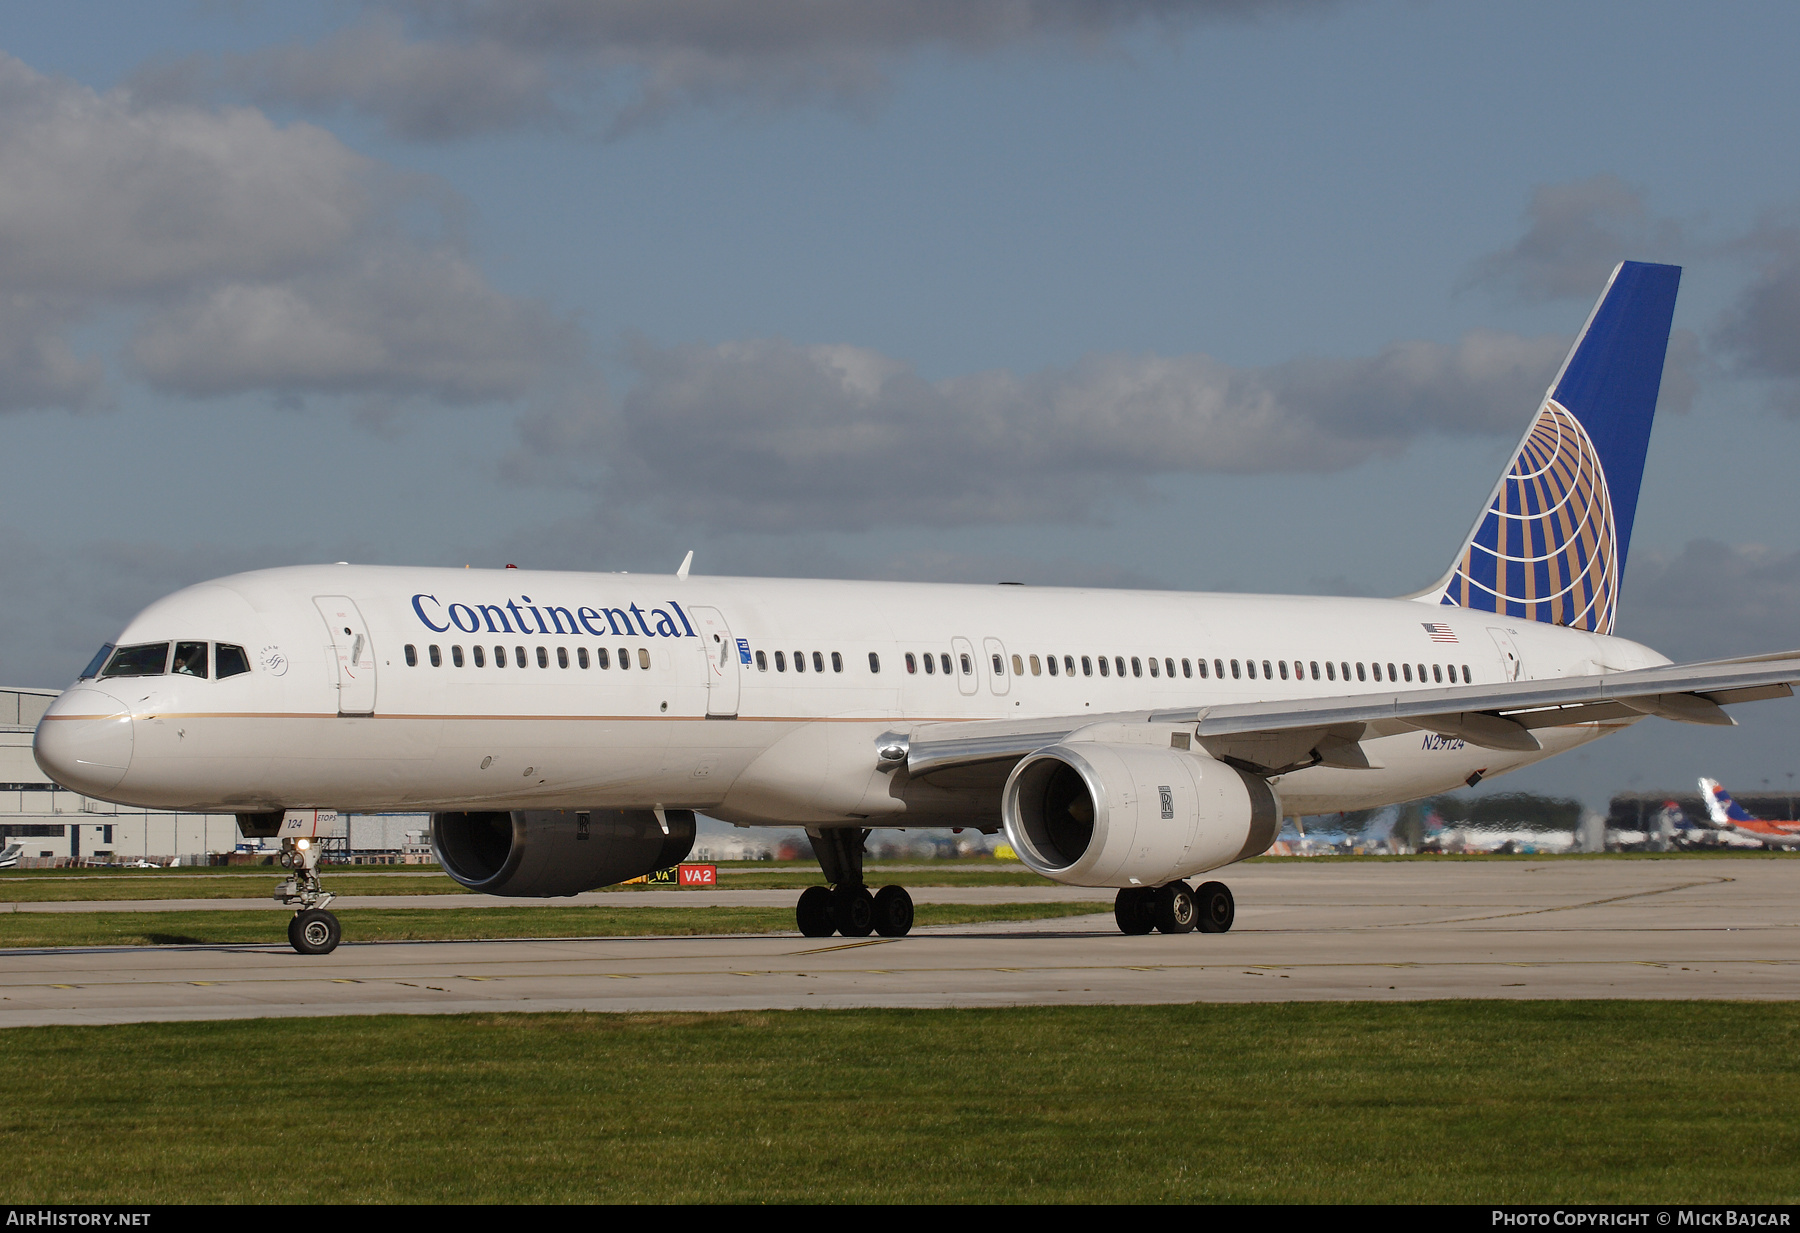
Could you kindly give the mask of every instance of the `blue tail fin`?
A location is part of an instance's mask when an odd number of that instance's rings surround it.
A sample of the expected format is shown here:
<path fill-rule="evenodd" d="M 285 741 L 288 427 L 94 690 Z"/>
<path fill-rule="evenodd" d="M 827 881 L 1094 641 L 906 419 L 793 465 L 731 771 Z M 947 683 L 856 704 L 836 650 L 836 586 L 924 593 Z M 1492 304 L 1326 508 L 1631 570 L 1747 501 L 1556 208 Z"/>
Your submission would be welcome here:
<path fill-rule="evenodd" d="M 1418 597 L 1422 600 L 1610 634 L 1633 523 L 1680 275 L 1680 267 L 1624 261 L 1613 274 L 1452 569 L 1440 585 Z"/>

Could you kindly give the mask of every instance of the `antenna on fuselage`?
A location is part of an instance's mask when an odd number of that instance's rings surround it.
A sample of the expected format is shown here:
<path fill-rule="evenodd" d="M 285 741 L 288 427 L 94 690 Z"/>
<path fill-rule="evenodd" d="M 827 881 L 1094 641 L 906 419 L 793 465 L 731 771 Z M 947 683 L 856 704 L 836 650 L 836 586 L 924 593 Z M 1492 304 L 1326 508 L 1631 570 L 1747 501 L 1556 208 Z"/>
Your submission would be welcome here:
<path fill-rule="evenodd" d="M 693 560 L 694 554 L 694 550 L 689 550 L 683 560 L 676 573 L 677 578 L 684 581 L 687 577 Z"/>

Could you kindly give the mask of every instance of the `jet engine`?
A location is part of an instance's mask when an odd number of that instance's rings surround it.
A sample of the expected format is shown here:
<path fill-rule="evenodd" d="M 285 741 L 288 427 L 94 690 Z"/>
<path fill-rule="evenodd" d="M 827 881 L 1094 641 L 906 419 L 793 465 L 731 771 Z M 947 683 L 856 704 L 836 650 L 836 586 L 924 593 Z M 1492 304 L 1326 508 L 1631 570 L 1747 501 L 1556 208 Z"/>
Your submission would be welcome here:
<path fill-rule="evenodd" d="M 435 813 L 432 820 L 433 847 L 445 871 L 462 885 L 482 893 L 520 897 L 566 896 L 622 882 L 680 862 L 690 853 L 696 834 L 695 814 L 685 810 L 665 810 L 666 830 L 652 810 L 595 809 L 591 810 L 534 810 Z"/>
<path fill-rule="evenodd" d="M 1002 810 L 1006 836 L 1024 864 L 1039 874 L 1063 883 L 1090 886 L 1159 886 L 1262 853 L 1273 843 L 1280 825 L 1280 806 L 1268 782 L 1216 760 L 1178 749 L 1078 741 L 1039 749 L 1018 762 L 1003 791 Z"/>

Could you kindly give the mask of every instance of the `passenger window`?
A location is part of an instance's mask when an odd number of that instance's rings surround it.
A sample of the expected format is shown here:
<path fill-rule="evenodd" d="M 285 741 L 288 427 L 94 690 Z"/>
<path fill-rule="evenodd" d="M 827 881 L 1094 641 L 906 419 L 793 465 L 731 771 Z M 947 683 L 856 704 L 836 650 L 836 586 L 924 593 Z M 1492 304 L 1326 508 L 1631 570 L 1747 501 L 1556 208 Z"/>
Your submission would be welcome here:
<path fill-rule="evenodd" d="M 794 670 L 797 674 L 806 672 L 806 657 L 804 651 L 796 651 L 793 656 Z"/>
<path fill-rule="evenodd" d="M 483 648 L 478 645 L 472 647 L 473 663 L 476 668 L 481 668 L 485 667 L 485 656 Z"/>
<path fill-rule="evenodd" d="M 914 653 L 909 652 L 904 655 L 906 670 L 909 674 L 916 674 L 917 670 L 916 659 Z"/>
<path fill-rule="evenodd" d="M 442 666 L 442 658 L 440 649 L 438 645 L 433 644 L 428 647 L 428 654 L 430 663 L 434 668 Z"/>
<path fill-rule="evenodd" d="M 1098 659 L 1100 674 L 1103 677 L 1109 677 L 1109 661 L 1107 657 L 1101 655 Z"/>
<path fill-rule="evenodd" d="M 1462 667 L 1462 678 L 1464 683 L 1468 684 L 1472 683 L 1470 667 L 1465 663 Z"/>
<path fill-rule="evenodd" d="M 1013 676 L 1020 676 L 1024 674 L 1022 661 L 1019 655 L 1015 654 L 1012 656 Z M 1040 661 L 1035 654 L 1030 657 L 1033 675 L 1039 675 L 1041 667 Z"/>
<path fill-rule="evenodd" d="M 639 647 L 637 656 L 639 669 L 648 670 L 651 666 L 651 661 L 650 654 L 647 648 Z"/>
<path fill-rule="evenodd" d="M 1231 671 L 1233 679 L 1241 679 L 1241 668 L 1239 660 L 1233 659 L 1231 662 Z"/>
<path fill-rule="evenodd" d="M 1334 681 L 1337 679 L 1336 669 L 1333 662 L 1327 661 L 1325 670 L 1327 679 Z"/>
<path fill-rule="evenodd" d="M 812 654 L 813 671 L 821 673 L 824 671 L 823 656 L 821 652 L 815 651 Z"/>
<path fill-rule="evenodd" d="M 1165 657 L 1164 662 L 1165 673 L 1169 678 L 1173 678 L 1175 671 L 1173 658 Z"/>
<path fill-rule="evenodd" d="M 952 670 L 950 658 L 948 653 L 940 653 L 939 657 L 943 672 L 947 675 L 951 674 Z"/>
<path fill-rule="evenodd" d="M 529 663 L 525 647 L 517 645 L 514 649 L 514 660 L 515 666 L 521 669 L 527 668 Z"/>
<path fill-rule="evenodd" d="M 1402 664 L 1403 676 L 1403 680 L 1407 683 L 1411 683 L 1413 678 L 1412 671 L 1412 666 L 1409 664 Z"/>
<path fill-rule="evenodd" d="M 996 678 L 1005 676 L 1005 665 L 1002 655 L 996 652 L 992 656 L 992 666 Z M 1014 675 L 1022 675 L 1019 670 L 1022 662 L 1017 655 L 1013 656 L 1015 669 Z"/>
<path fill-rule="evenodd" d="M 1063 663 L 1066 675 L 1072 678 L 1075 674 L 1075 665 L 1073 656 L 1063 656 Z M 1084 674 L 1085 672 L 1085 657 L 1084 659 Z"/>
<path fill-rule="evenodd" d="M 1387 679 L 1391 682 L 1395 681 L 1399 679 L 1395 673 L 1395 665 L 1391 662 L 1387 664 Z"/>
<path fill-rule="evenodd" d="M 494 666 L 497 668 L 505 668 L 507 665 L 507 657 L 506 650 L 503 646 L 495 645 L 493 649 Z"/>
<path fill-rule="evenodd" d="M 1209 663 L 1204 659 L 1197 660 L 1198 674 L 1201 679 L 1209 679 Z"/>
<path fill-rule="evenodd" d="M 1288 679 L 1289 673 L 1288 665 L 1287 661 L 1279 661 L 1279 675 L 1282 680 Z"/>
<path fill-rule="evenodd" d="M 1058 675 L 1058 661 L 1056 655 L 1050 655 L 1045 657 L 1045 666 L 1049 675 L 1054 677 Z"/>
<path fill-rule="evenodd" d="M 460 668 L 464 666 L 464 657 L 463 648 L 459 645 L 452 645 L 451 652 L 452 666 Z"/>
<path fill-rule="evenodd" d="M 834 673 L 841 673 L 843 670 L 843 662 L 840 652 L 833 651 L 831 655 L 832 669 Z"/>
<path fill-rule="evenodd" d="M 1093 675 L 1091 662 L 1089 657 L 1084 655 L 1081 659 L 1082 673 L 1084 677 L 1090 677 Z"/>
<path fill-rule="evenodd" d="M 595 660 L 596 666 L 600 669 L 610 669 L 610 658 L 608 650 L 603 647 L 595 650 Z"/>
<path fill-rule="evenodd" d="M 1340 662 L 1340 667 L 1342 679 L 1347 682 L 1351 679 L 1351 665 L 1347 662 Z"/>
<path fill-rule="evenodd" d="M 1157 678 L 1159 674 L 1159 668 L 1158 661 L 1153 657 L 1149 659 L 1149 670 L 1151 678 Z M 1135 667 L 1135 659 L 1134 661 L 1134 669 Z"/>
<path fill-rule="evenodd" d="M 1371 664 L 1371 669 L 1374 680 L 1378 682 L 1382 679 L 1380 663 Z"/>
<path fill-rule="evenodd" d="M 869 663 L 871 674 L 879 674 L 880 670 L 880 662 L 878 653 L 874 652 L 869 652 Z"/>
<path fill-rule="evenodd" d="M 1442 676 L 1437 670 L 1437 666 L 1434 664 L 1434 679 L 1441 684 L 1442 681 Z"/>
<path fill-rule="evenodd" d="M 103 673 L 102 677 L 138 677 L 162 675 L 166 669 L 170 647 L 168 642 L 124 647 L 115 652 Z"/>
<path fill-rule="evenodd" d="M 1364 664 L 1359 661 L 1356 665 L 1356 672 L 1358 681 L 1363 681 L 1367 679 L 1365 675 Z"/>
<path fill-rule="evenodd" d="M 206 678 L 208 674 L 208 665 L 207 642 L 176 642 L 172 670 L 174 674 Z"/>
<path fill-rule="evenodd" d="M 412 644 L 407 644 L 404 648 L 404 659 L 407 666 L 412 667 L 417 666 L 418 661 L 416 647 Z"/>
<path fill-rule="evenodd" d="M 1126 673 L 1124 658 L 1119 656 L 1114 656 L 1114 662 L 1116 675 L 1122 678 Z"/>
<path fill-rule="evenodd" d="M 786 672 L 786 660 L 784 652 L 778 650 L 774 654 L 775 665 L 778 672 Z"/>
<path fill-rule="evenodd" d="M 1216 658 L 1213 660 L 1214 674 L 1219 679 L 1223 679 L 1225 672 L 1222 659 Z"/>
<path fill-rule="evenodd" d="M 588 669 L 590 665 L 589 650 L 585 647 L 577 647 L 577 663 L 579 667 L 584 670 Z"/>
<path fill-rule="evenodd" d="M 249 672 L 250 668 L 244 651 L 241 647 L 225 644 L 218 644 L 215 649 L 215 679 L 221 679 Z"/>
<path fill-rule="evenodd" d="M 757 650 L 754 657 L 756 666 L 759 671 L 766 672 L 768 669 L 768 662 L 766 653 L 761 650 Z"/>
<path fill-rule="evenodd" d="M 1310 673 L 1311 679 L 1315 681 L 1320 680 L 1320 669 L 1317 661 L 1309 661 Z"/>
<path fill-rule="evenodd" d="M 537 666 L 541 669 L 546 669 L 548 666 L 548 657 L 546 648 L 542 646 L 536 647 L 536 656 Z"/>
<path fill-rule="evenodd" d="M 619 647 L 617 654 L 617 661 L 620 670 L 628 670 L 630 666 L 629 649 L 624 647 Z"/>
<path fill-rule="evenodd" d="M 1263 679 L 1273 679 L 1270 661 L 1262 661 Z"/>
<path fill-rule="evenodd" d="M 1252 680 L 1257 679 L 1257 674 L 1255 661 L 1245 661 L 1247 678 Z"/>
<path fill-rule="evenodd" d="M 935 674 L 936 668 L 935 656 L 931 653 L 925 653 L 923 656 L 924 667 L 926 674 Z"/>
<path fill-rule="evenodd" d="M 559 668 L 566 670 L 569 666 L 569 658 L 567 648 L 559 646 L 557 649 L 557 659 Z"/>
<path fill-rule="evenodd" d="M 967 653 L 959 653 L 959 660 L 961 669 L 963 675 L 972 675 L 972 657 Z"/>

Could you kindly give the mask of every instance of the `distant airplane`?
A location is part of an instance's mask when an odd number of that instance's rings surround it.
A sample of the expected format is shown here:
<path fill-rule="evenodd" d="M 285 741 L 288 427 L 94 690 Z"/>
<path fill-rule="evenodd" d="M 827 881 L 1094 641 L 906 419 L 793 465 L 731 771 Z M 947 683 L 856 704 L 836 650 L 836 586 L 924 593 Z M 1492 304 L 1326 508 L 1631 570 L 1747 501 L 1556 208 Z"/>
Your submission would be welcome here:
<path fill-rule="evenodd" d="M 914 913 L 905 888 L 864 885 L 864 843 L 876 827 L 1000 828 L 1026 867 L 1057 883 L 1116 889 L 1115 916 L 1124 933 L 1224 932 L 1234 923 L 1234 898 L 1223 882 L 1189 880 L 1270 849 L 1284 817 L 1377 808 L 1457 788 L 1586 744 L 1649 717 L 1729 726 L 1725 705 L 1790 695 L 1800 673 L 1796 651 L 1682 665 L 1612 632 L 1680 276 L 1677 267 L 1626 262 L 1616 269 L 1452 562 L 1432 588 L 1396 599 L 699 577 L 524 571 L 321 565 L 262 570 L 184 588 L 140 612 L 52 705 L 34 735 L 37 762 L 56 782 L 94 798 L 145 808 L 236 813 L 243 836 L 280 839 L 296 950 L 329 952 L 341 935 L 318 877 L 319 838 L 336 832 L 338 812 L 433 811 L 432 842 L 447 874 L 473 890 L 516 898 L 572 895 L 684 861 L 694 844 L 696 811 L 742 827 L 806 827 L 825 880 L 799 896 L 795 924 L 804 935 L 905 935 Z M 1249 502 L 1236 523 L 1189 526 L 1191 551 L 1263 537 L 1262 513 Z M 1381 521 L 1352 506 L 1335 516 L 1379 538 Z"/>
<path fill-rule="evenodd" d="M 1738 804 L 1719 781 L 1702 777 L 1698 782 L 1714 826 L 1735 835 L 1760 841 L 1767 846 L 1800 847 L 1800 821 L 1775 821 L 1756 818 Z"/>

